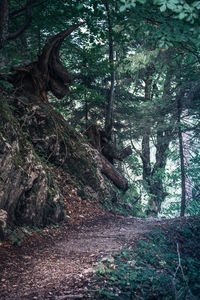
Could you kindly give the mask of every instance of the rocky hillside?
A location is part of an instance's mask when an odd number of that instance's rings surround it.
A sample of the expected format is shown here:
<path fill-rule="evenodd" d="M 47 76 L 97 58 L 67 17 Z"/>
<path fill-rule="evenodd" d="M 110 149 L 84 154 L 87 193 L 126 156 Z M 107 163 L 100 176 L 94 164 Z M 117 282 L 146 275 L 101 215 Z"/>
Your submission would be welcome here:
<path fill-rule="evenodd" d="M 102 158 L 97 150 L 93 148 L 87 143 L 85 138 L 68 125 L 65 119 L 48 104 L 42 104 L 38 105 L 31 102 L 29 98 L 12 95 L 8 95 L 5 91 L 1 90 L 0 103 L 0 202 L 1 238 L 7 226 L 18 225 L 43 226 L 63 220 L 67 213 L 65 202 L 79 201 L 96 202 L 111 201 L 117 197 L 117 193 L 111 182 L 102 173 L 103 168 L 102 163 Z"/>

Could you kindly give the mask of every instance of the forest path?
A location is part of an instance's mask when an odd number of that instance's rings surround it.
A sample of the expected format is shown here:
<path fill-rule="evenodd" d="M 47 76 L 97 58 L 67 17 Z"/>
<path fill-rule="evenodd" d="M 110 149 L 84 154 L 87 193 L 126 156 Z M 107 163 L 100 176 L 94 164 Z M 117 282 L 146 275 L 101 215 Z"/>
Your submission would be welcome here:
<path fill-rule="evenodd" d="M 0 247 L 0 300 L 15 299 L 53 299 L 57 300 L 72 299 L 83 299 L 82 294 L 87 287 L 87 275 L 92 272 L 97 264 L 99 258 L 106 257 L 139 239 L 143 234 L 148 232 L 157 227 L 167 224 L 171 220 L 163 220 L 151 218 L 146 219 L 133 217 L 125 217 L 109 215 L 99 217 L 90 221 L 84 221 L 80 224 L 72 228 L 66 227 L 55 237 L 48 236 L 47 240 L 40 241 L 40 245 L 19 248 L 15 247 L 8 249 Z"/>

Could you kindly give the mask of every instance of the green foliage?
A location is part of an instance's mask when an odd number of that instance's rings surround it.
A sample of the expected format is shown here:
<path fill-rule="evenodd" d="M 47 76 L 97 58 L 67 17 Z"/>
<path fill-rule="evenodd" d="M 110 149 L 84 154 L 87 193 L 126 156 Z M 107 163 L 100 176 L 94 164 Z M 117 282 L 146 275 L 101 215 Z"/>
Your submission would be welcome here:
<path fill-rule="evenodd" d="M 127 9 L 134 8 L 136 6 L 137 2 L 141 4 L 145 4 L 146 2 L 146 0 L 120 0 L 121 4 L 120 8 L 120 12 L 122 12 L 126 10 Z"/>
<path fill-rule="evenodd" d="M 12 244 L 20 247 L 25 239 L 30 236 L 33 231 L 35 232 L 41 229 L 34 227 L 24 226 L 22 227 L 16 227 L 7 229 L 7 240 L 12 243 Z"/>
<path fill-rule="evenodd" d="M 176 14 L 178 15 L 176 17 L 180 19 L 180 20 L 185 19 L 188 21 L 193 23 L 198 17 L 198 11 L 200 8 L 200 1 L 195 1 L 191 4 L 188 4 L 187 1 L 181 0 L 154 0 L 153 3 L 157 5 L 159 5 L 160 9 L 161 12 L 165 12 L 166 10 L 170 10 Z"/>
<path fill-rule="evenodd" d="M 174 13 L 174 17 L 180 19 L 180 20 L 185 19 L 193 24 L 198 17 L 198 15 L 200 8 L 200 1 L 194 1 L 193 3 L 189 4 L 184 0 L 153 0 L 153 5 L 158 5 L 161 13 L 165 13 L 166 11 L 170 11 Z M 147 4 L 147 0 L 120 0 L 121 4 L 120 8 L 120 12 L 122 12 L 126 10 L 126 9 L 135 8 L 137 4 L 137 3 L 145 5 Z"/>
<path fill-rule="evenodd" d="M 0 115 L 1 119 L 3 122 L 14 123 L 15 121 L 14 117 L 13 116 L 12 111 L 14 108 L 13 106 L 9 105 L 7 101 L 6 102 L 5 97 L 2 97 L 0 101 Z"/>
<path fill-rule="evenodd" d="M 200 220 L 199 219 L 191 219 L 187 222 L 183 224 L 177 220 L 175 224 L 163 230 L 159 229 L 153 232 L 138 242 L 137 246 L 133 246 L 123 250 L 119 254 L 115 254 L 110 260 L 101 261 L 94 279 L 93 284 L 100 286 L 97 292 L 93 295 L 95 299 L 175 299 L 185 299 L 185 297 L 191 297 L 196 300 L 200 295 L 200 259 L 199 254 L 200 236 L 199 232 Z"/>
<path fill-rule="evenodd" d="M 146 191 L 142 190 L 142 172 L 143 162 L 141 156 L 141 141 L 146 131 L 150 131 L 151 147 L 151 172 L 155 164 L 155 149 L 157 142 L 157 131 L 172 127 L 172 142 L 177 143 L 177 127 L 175 123 L 175 115 L 176 99 L 179 93 L 179 88 L 185 90 L 185 95 L 190 95 L 193 88 L 199 81 L 199 53 L 200 47 L 199 32 L 199 19 L 200 1 L 172 0 L 132 0 L 108 1 L 114 50 L 114 60 L 111 66 L 109 62 L 109 35 L 108 20 L 105 11 L 105 1 L 89 0 L 83 2 L 77 0 L 69 1 L 59 1 L 47 0 L 33 5 L 33 20 L 25 32 L 15 40 L 8 41 L 4 48 L 0 50 L 0 73 L 8 72 L 11 66 L 20 64 L 24 60 L 36 60 L 48 38 L 77 22 L 84 21 L 85 23 L 64 41 L 60 53 L 60 58 L 65 66 L 74 77 L 74 82 L 69 88 L 69 94 L 59 101 L 51 95 L 51 102 L 65 117 L 72 126 L 83 132 L 88 125 L 95 123 L 103 127 L 105 116 L 105 105 L 110 83 L 109 80 L 111 72 L 115 70 L 115 86 L 113 112 L 114 122 L 113 126 L 119 145 L 131 143 L 137 148 L 135 154 L 126 160 L 126 174 L 129 178 L 131 189 L 124 198 L 125 204 L 134 202 L 137 195 L 145 199 L 147 195 L 155 197 L 152 191 L 148 192 L 148 184 L 144 184 Z M 166 199 L 174 201 L 169 209 L 170 213 L 179 207 L 180 193 L 180 171 L 177 158 L 177 151 L 173 151 L 173 156 L 169 151 L 166 157 L 176 165 L 176 170 L 171 169 L 166 172 L 163 166 L 147 179 L 152 186 L 156 181 L 162 181 L 164 188 L 170 194 Z M 88 174 L 84 177 L 84 172 L 89 160 L 80 149 L 73 147 L 73 139 L 68 135 L 64 133 L 64 140 L 71 153 L 79 151 L 80 157 L 73 156 L 70 163 L 83 185 L 89 180 L 97 187 L 98 182 Z M 14 33 L 24 22 L 24 14 L 12 14 L 24 7 L 26 0 L 21 1 L 10 1 L 10 11 L 9 30 Z M 200 115 L 199 106 L 199 92 L 196 91 L 195 97 L 187 100 L 182 97 L 183 109 L 187 108 L 190 116 L 195 115 L 198 121 Z M 151 65 L 155 70 L 151 79 L 151 99 L 146 100 L 144 86 L 148 76 L 148 70 Z M 188 172 L 194 186 L 199 185 L 198 170 L 192 162 Z M 6 105 L 1 101 L 0 116 L 12 123 L 12 115 L 2 106 Z M 181 121 L 183 131 L 190 131 L 194 137 L 198 132 L 198 122 L 193 126 L 187 126 Z M 187 212 L 193 214 L 199 211 L 198 202 L 194 194 L 193 203 L 187 207 Z M 38 144 L 37 153 L 43 160 L 49 160 L 45 149 Z M 164 96 L 166 77 L 170 77 L 170 87 Z M 49 117 L 49 128 L 53 128 L 57 120 Z M 138 202 L 136 210 L 143 209 Z M 160 150 L 165 142 L 160 142 Z M 89 164 L 93 172 L 95 167 Z M 4 86 L 9 87 L 4 81 Z M 136 187 L 132 188 L 133 183 Z"/>

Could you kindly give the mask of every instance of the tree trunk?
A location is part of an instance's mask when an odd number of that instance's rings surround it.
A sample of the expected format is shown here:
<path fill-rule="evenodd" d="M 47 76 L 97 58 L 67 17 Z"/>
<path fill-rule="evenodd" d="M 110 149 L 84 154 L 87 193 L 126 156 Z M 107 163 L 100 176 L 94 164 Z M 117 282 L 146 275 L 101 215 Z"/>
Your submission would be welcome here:
<path fill-rule="evenodd" d="M 85 127 L 87 131 L 88 125 L 88 101 L 86 93 L 85 94 Z"/>
<path fill-rule="evenodd" d="M 125 192 L 128 188 L 128 182 L 126 178 L 117 170 L 116 169 L 102 154 L 101 156 L 102 168 L 101 172 L 105 175 L 106 175 L 106 177 L 110 179 L 116 187 L 124 191 Z"/>
<path fill-rule="evenodd" d="M 185 212 L 186 204 L 186 183 L 185 168 L 184 157 L 183 140 L 181 126 L 181 113 L 182 109 L 181 104 L 181 99 L 180 96 L 177 100 L 177 115 L 178 131 L 179 149 L 180 162 L 181 168 L 181 207 L 180 216 L 184 216 Z"/>
<path fill-rule="evenodd" d="M 11 40 L 16 38 L 21 35 L 24 31 L 30 24 L 32 20 L 32 4 L 33 0 L 27 0 L 25 7 L 21 10 L 24 10 L 25 12 L 26 18 L 24 23 L 14 32 L 10 33 L 8 32 L 9 18 L 9 13 L 10 1 L 8 0 L 1 0 L 0 3 L 0 49 L 3 48 L 4 44 L 7 40 Z"/>
<path fill-rule="evenodd" d="M 166 128 L 163 123 L 163 116 L 158 119 L 157 123 L 156 146 L 155 144 L 156 150 L 155 163 L 153 168 L 151 168 L 150 155 L 150 131 L 146 133 L 143 137 L 142 144 L 142 150 L 143 172 L 143 178 L 146 184 L 145 186 L 149 194 L 150 199 L 148 204 L 147 215 L 156 215 L 160 212 L 162 203 L 167 195 L 163 186 L 163 175 L 165 171 L 166 162 L 167 158 L 167 152 L 171 140 L 172 128 L 171 124 L 168 124 Z M 153 69 L 152 67 L 150 74 L 151 77 L 146 79 L 145 90 L 145 99 L 150 100 L 151 98 L 151 87 L 152 81 Z M 167 97 L 170 91 L 170 76 L 167 76 L 165 81 L 163 94 L 162 96 L 164 100 Z"/>
<path fill-rule="evenodd" d="M 39 26 L 38 27 L 38 33 L 37 31 L 38 35 L 37 37 L 38 41 L 38 56 L 42 55 L 41 54 L 41 30 Z"/>
<path fill-rule="evenodd" d="M 151 170 L 150 155 L 150 130 L 148 129 L 146 129 L 143 135 L 142 142 L 142 153 L 143 171 L 143 180 L 147 182 L 148 186 L 150 183 Z M 150 101 L 151 99 L 151 92 L 152 76 L 154 72 L 154 68 L 151 66 L 150 65 L 147 69 L 146 73 L 145 86 L 145 101 Z"/>
<path fill-rule="evenodd" d="M 147 130 L 143 136 L 142 141 L 142 153 L 143 171 L 143 180 L 149 182 L 149 178 L 151 174 L 150 156 L 150 140 L 149 136 L 150 132 L 148 131 Z"/>
<path fill-rule="evenodd" d="M 169 144 L 171 140 L 171 131 L 170 129 L 168 130 L 158 130 L 157 134 L 156 155 L 156 162 L 155 162 L 153 170 L 151 172 L 151 176 L 149 182 L 149 190 L 150 196 L 149 205 L 150 209 L 148 210 L 148 214 L 152 214 L 150 213 L 154 212 L 156 216 L 157 214 L 161 209 L 161 205 L 167 195 L 168 195 L 165 190 L 163 186 L 163 176 L 165 172 L 166 163 L 167 157 L 167 151 L 169 147 Z"/>
<path fill-rule="evenodd" d="M 109 62 L 111 71 L 110 78 L 110 87 L 107 93 L 106 103 L 105 122 L 105 131 L 107 135 L 107 138 L 111 139 L 111 136 L 113 124 L 113 110 L 114 90 L 115 80 L 114 61 L 114 49 L 113 34 L 112 23 L 111 19 L 110 10 L 108 2 L 108 0 L 105 1 L 105 6 L 107 15 L 108 29 L 109 49 Z"/>
<path fill-rule="evenodd" d="M 7 0 L 1 0 L 0 3 L 0 49 L 3 48 L 4 44 L 8 37 L 8 31 L 9 13 L 9 1 Z"/>
<path fill-rule="evenodd" d="M 184 147 L 183 148 L 184 158 L 184 162 L 186 166 L 187 169 L 187 167 L 191 168 L 190 164 L 191 156 L 191 147 L 190 138 L 187 131 L 182 133 L 182 138 Z M 188 207 L 189 205 L 190 207 L 193 196 L 192 195 L 192 186 L 193 186 L 192 182 L 192 178 L 189 174 L 187 177 L 187 174 L 185 179 L 186 195 L 186 200 Z M 188 115 L 189 113 L 187 109 L 186 111 L 185 109 L 184 114 L 186 116 L 182 117 L 184 122 L 187 123 L 189 123 L 190 119 L 189 121 Z"/>
<path fill-rule="evenodd" d="M 119 158 L 117 158 L 121 161 L 122 161 L 127 157 L 132 154 L 132 151 L 131 146 L 128 146 L 125 148 L 120 152 L 119 153 Z"/>
<path fill-rule="evenodd" d="M 13 84 L 19 94 L 26 96 L 38 103 L 44 102 L 47 103 L 47 92 L 50 91 L 58 98 L 64 97 L 68 91 L 68 85 L 73 81 L 70 75 L 67 71 L 62 65 L 59 59 L 59 51 L 65 37 L 69 35 L 73 31 L 82 24 L 76 24 L 56 35 L 48 40 L 43 49 L 38 61 L 33 62 L 16 67 L 12 67 L 11 71 L 14 73 L 3 77 Z"/>
<path fill-rule="evenodd" d="M 132 150 L 130 146 L 128 146 L 122 150 L 121 151 L 117 151 L 116 149 L 116 145 L 108 140 L 104 131 L 100 130 L 96 124 L 92 124 L 86 129 L 85 133 L 89 140 L 90 144 L 106 157 L 107 160 L 112 163 L 114 159 L 121 161 L 122 161 L 127 157 L 132 154 Z"/>

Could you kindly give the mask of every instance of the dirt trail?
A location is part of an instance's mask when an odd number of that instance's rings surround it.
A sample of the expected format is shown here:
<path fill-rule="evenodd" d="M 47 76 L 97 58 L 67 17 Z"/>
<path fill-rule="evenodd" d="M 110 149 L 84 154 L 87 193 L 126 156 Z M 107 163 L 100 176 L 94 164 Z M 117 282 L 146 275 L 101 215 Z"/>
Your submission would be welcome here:
<path fill-rule="evenodd" d="M 58 300 L 82 298 L 82 294 L 87 285 L 87 277 L 94 269 L 99 258 L 108 256 L 115 252 L 120 250 L 125 246 L 141 237 L 145 233 L 150 231 L 156 226 L 164 224 L 170 221 L 148 218 L 150 219 L 144 219 L 132 217 L 120 217 L 109 216 L 104 217 L 100 217 L 92 221 L 82 222 L 81 226 L 76 226 L 73 228 L 67 228 L 55 237 L 40 245 L 26 249 L 10 250 L 6 253 L 6 249 L 1 249 L 0 254 L 0 272 L 0 300 L 15 299 L 53 299 Z"/>

